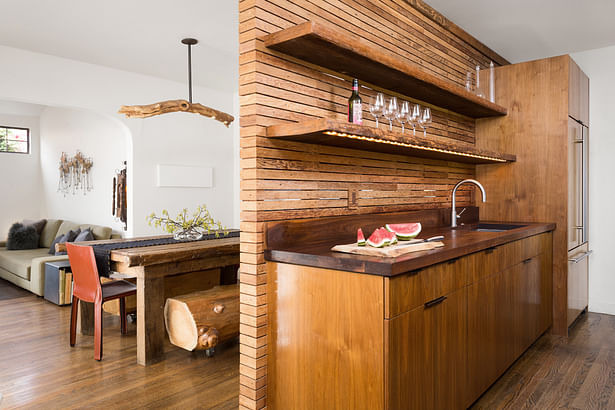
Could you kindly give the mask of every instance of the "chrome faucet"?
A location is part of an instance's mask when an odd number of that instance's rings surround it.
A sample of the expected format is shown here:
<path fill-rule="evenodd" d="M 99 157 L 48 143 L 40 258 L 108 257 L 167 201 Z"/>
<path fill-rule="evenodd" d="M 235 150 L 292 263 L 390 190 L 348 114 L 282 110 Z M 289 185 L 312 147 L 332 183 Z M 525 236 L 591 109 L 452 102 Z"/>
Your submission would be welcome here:
<path fill-rule="evenodd" d="M 482 194 L 482 202 L 486 202 L 486 193 L 484 187 L 477 181 L 473 179 L 466 179 L 457 183 L 454 188 L 452 192 L 452 200 L 451 223 L 451 227 L 453 228 L 457 227 L 457 219 L 461 216 L 461 212 L 459 215 L 456 212 L 456 202 L 455 198 L 456 192 L 459 186 L 465 183 L 472 183 L 476 185 L 481 190 Z"/>

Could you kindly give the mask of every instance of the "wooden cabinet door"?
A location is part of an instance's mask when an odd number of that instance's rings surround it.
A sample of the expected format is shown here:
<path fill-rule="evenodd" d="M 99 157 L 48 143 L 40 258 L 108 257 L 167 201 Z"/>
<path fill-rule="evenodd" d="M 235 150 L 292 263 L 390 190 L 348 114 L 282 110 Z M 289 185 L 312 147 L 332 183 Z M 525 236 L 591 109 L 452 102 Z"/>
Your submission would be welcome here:
<path fill-rule="evenodd" d="M 466 408 L 465 400 L 466 390 L 467 330 L 467 288 L 463 288 L 448 295 L 443 302 L 426 310 L 434 328 L 436 337 L 433 341 L 434 346 L 435 408 L 445 410 Z"/>
<path fill-rule="evenodd" d="M 388 368 L 387 409 L 425 410 L 433 409 L 452 410 L 465 408 L 466 359 L 467 323 L 467 288 L 463 288 L 384 322 L 387 328 Z"/>
<path fill-rule="evenodd" d="M 531 345 L 542 332 L 541 326 L 543 320 L 542 315 L 543 311 L 542 307 L 544 303 L 542 287 L 543 286 L 542 269 L 542 264 L 539 255 L 525 260 L 520 264 L 513 268 L 513 303 L 515 307 L 514 312 L 514 325 L 515 355 L 520 355 Z"/>
<path fill-rule="evenodd" d="M 582 125 L 569 118 L 568 121 L 568 225 L 567 230 L 568 242 L 568 251 L 578 246 L 582 243 L 584 222 L 583 211 L 583 201 L 584 177 L 583 172 L 584 168 L 583 164 L 584 158 L 584 141 L 582 131 Z"/>
<path fill-rule="evenodd" d="M 587 243 L 568 253 L 568 278 L 567 276 L 568 292 L 567 325 L 570 326 L 579 315 L 588 305 L 588 245 Z"/>
<path fill-rule="evenodd" d="M 434 366 L 433 366 L 435 330 L 433 326 L 433 311 L 427 311 L 421 306 L 389 320 L 385 320 L 385 335 L 388 354 L 387 363 L 387 409 L 424 409 L 429 410 L 434 408 Z"/>
<path fill-rule="evenodd" d="M 578 65 L 570 58 L 569 71 L 569 93 L 568 97 L 569 109 L 568 115 L 576 120 L 580 120 L 581 104 L 581 71 Z"/>
<path fill-rule="evenodd" d="M 489 387 L 514 360 L 513 319 L 514 311 L 512 285 L 513 273 L 515 266 L 485 278 L 469 286 L 468 290 L 467 317 L 468 328 L 467 343 L 467 385 L 466 406 L 470 405 Z"/>
<path fill-rule="evenodd" d="M 587 75 L 581 70 L 579 70 L 580 77 L 579 82 L 579 119 L 584 125 L 589 126 L 589 79 Z"/>

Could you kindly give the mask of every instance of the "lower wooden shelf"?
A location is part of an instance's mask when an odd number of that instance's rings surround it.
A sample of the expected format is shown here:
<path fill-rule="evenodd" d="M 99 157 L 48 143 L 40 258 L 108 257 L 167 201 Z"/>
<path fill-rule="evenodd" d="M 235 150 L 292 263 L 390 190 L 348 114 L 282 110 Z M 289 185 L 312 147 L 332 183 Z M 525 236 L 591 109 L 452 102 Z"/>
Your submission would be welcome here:
<path fill-rule="evenodd" d="M 479 164 L 500 163 L 512 162 L 516 161 L 516 156 L 512 154 L 499 153 L 451 143 L 444 143 L 431 140 L 423 136 L 384 131 L 383 130 L 325 118 L 321 118 L 297 123 L 292 123 L 269 126 L 266 132 L 267 137 L 324 145 L 373 151 L 427 158 Z"/>

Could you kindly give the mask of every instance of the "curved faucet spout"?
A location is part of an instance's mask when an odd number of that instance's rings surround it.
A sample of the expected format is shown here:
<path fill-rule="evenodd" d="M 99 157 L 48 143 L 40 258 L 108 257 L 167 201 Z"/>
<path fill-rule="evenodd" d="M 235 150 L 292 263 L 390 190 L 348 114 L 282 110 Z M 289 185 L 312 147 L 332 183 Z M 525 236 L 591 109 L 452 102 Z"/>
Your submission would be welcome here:
<path fill-rule="evenodd" d="M 455 199 L 457 188 L 458 190 L 459 186 L 465 183 L 470 183 L 474 184 L 481 190 L 482 196 L 482 202 L 486 202 L 486 193 L 484 188 L 477 180 L 471 179 L 466 179 L 457 183 L 453 189 L 452 194 L 452 199 L 451 222 L 451 227 L 453 228 L 457 227 L 457 220 L 459 216 L 456 212 L 456 199 Z"/>

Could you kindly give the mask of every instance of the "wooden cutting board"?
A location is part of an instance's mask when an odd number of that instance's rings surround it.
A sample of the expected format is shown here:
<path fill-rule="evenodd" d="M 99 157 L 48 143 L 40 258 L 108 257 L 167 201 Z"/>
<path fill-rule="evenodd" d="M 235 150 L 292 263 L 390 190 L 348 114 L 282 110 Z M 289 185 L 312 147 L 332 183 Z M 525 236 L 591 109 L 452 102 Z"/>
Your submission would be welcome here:
<path fill-rule="evenodd" d="M 394 257 L 413 252 L 429 250 L 444 246 L 443 242 L 439 241 L 432 242 L 418 242 L 420 243 L 403 242 L 393 245 L 381 248 L 372 247 L 368 245 L 362 246 L 358 246 L 356 243 L 343 245 L 337 245 L 332 248 L 332 251 L 364 255 L 371 256 L 390 257 Z"/>

